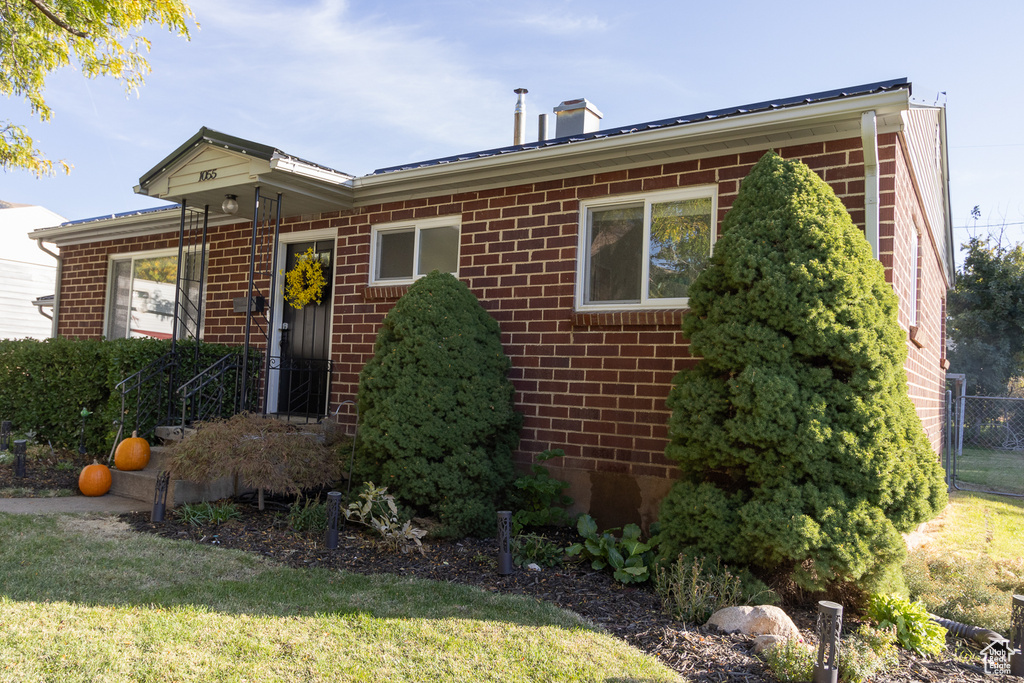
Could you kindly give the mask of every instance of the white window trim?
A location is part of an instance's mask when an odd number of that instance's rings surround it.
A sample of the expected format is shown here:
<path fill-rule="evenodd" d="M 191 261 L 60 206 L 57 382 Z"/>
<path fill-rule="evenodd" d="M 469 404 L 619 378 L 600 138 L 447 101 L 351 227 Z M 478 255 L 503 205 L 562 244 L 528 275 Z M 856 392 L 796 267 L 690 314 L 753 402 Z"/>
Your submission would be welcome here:
<path fill-rule="evenodd" d="M 442 227 L 455 227 L 459 232 L 459 248 L 456 258 L 456 271 L 452 274 L 458 277 L 458 269 L 461 259 L 461 226 L 462 218 L 461 214 L 446 216 L 385 223 L 372 226 L 370 250 L 370 266 L 369 281 L 371 286 L 403 285 L 412 283 L 424 275 L 417 275 L 416 271 L 419 260 L 420 238 L 419 234 L 421 230 Z M 381 279 L 377 277 L 379 252 L 378 239 L 380 233 L 388 232 L 407 231 L 415 231 L 413 258 L 413 276 L 409 278 L 395 278 Z"/>
<path fill-rule="evenodd" d="M 676 309 L 688 308 L 688 298 L 642 299 L 638 302 L 586 303 L 586 294 L 589 289 L 588 248 L 590 228 L 589 211 L 594 208 L 635 205 L 643 202 L 644 209 L 643 216 L 644 223 L 643 232 L 644 255 L 641 260 L 641 281 L 646 288 L 649 272 L 650 216 L 651 204 L 690 199 L 711 198 L 711 253 L 717 240 L 718 209 L 717 184 L 711 184 L 659 191 L 632 194 L 581 201 L 580 206 L 576 274 L 575 307 L 578 311 L 598 312 L 603 311 Z"/>
<path fill-rule="evenodd" d="M 108 332 L 112 305 L 111 296 L 113 285 L 114 272 L 113 263 L 116 261 L 166 257 L 167 256 L 177 256 L 179 252 L 178 248 L 166 248 L 168 249 L 151 250 L 135 252 L 121 252 L 108 254 L 106 287 L 104 295 L 104 308 L 102 332 L 105 339 Z M 202 251 L 207 257 L 204 261 L 203 285 L 200 296 L 205 304 L 207 291 L 207 270 L 209 266 L 209 262 L 207 245 L 203 244 Z M 202 339 L 205 326 L 205 320 L 200 320 L 199 338 Z M 203 309 L 205 319 L 205 305 Z M 174 288 L 178 287 L 177 281 Z"/>

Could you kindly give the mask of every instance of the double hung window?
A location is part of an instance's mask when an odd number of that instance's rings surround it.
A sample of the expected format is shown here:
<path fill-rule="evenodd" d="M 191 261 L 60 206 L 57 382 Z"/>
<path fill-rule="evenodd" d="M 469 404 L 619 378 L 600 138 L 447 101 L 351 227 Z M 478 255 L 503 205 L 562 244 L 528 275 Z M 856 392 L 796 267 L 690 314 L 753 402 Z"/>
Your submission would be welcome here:
<path fill-rule="evenodd" d="M 176 290 L 178 286 L 178 252 L 174 250 L 136 254 L 115 255 L 110 262 L 106 315 L 105 334 L 108 339 L 143 337 L 170 339 L 173 334 Z M 191 253 L 186 256 L 186 266 L 182 275 L 179 299 L 179 337 L 191 336 L 185 330 L 197 327 L 202 293 L 199 284 L 203 280 L 199 272 L 202 262 L 201 253 Z"/>
<path fill-rule="evenodd" d="M 707 266 L 715 236 L 716 196 L 714 186 L 597 200 L 581 204 L 581 240 L 578 272 L 577 309 L 620 309 L 624 307 L 660 308 L 678 308 L 687 305 L 689 288 L 695 278 Z"/>
<path fill-rule="evenodd" d="M 380 225 L 373 228 L 371 261 L 371 284 L 400 284 L 409 283 L 435 270 L 454 274 L 458 273 L 460 234 L 460 217 L 445 217 L 425 220 Z"/>

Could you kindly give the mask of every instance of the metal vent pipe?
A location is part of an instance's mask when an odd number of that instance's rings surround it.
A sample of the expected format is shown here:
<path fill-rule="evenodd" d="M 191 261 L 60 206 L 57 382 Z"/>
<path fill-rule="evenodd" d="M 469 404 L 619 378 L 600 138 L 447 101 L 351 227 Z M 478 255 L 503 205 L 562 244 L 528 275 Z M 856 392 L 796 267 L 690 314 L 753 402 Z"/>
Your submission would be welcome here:
<path fill-rule="evenodd" d="M 525 88 L 517 88 L 513 92 L 518 95 L 514 116 L 514 145 L 521 145 L 525 143 L 526 131 L 525 108 L 525 96 L 529 91 Z"/>

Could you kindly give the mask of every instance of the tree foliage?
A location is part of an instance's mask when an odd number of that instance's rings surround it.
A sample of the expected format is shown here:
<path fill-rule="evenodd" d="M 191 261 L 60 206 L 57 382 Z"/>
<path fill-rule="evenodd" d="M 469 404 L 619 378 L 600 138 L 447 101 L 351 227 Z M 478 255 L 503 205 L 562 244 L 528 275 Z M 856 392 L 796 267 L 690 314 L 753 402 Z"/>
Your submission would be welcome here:
<path fill-rule="evenodd" d="M 183 0 L 6 0 L 0 4 L 0 94 L 22 98 L 29 104 L 32 115 L 45 122 L 51 118 L 53 112 L 43 97 L 46 79 L 51 73 L 75 63 L 86 78 L 109 76 L 121 81 L 128 93 L 138 90 L 150 68 L 146 56 L 151 42 L 139 32 L 146 25 L 155 24 L 188 39 L 192 12 Z M 39 176 L 52 173 L 53 162 L 43 157 L 25 127 L 0 118 L 0 166 L 5 170 L 22 168 Z M 66 162 L 61 162 L 66 173 L 70 168 Z"/>
<path fill-rule="evenodd" d="M 435 272 L 416 281 L 383 321 L 372 357 L 361 371 L 359 392 L 360 454 L 356 461 L 357 481 L 371 480 L 385 486 L 398 500 L 422 513 L 434 514 L 443 525 L 442 533 L 452 536 L 471 534 L 488 535 L 494 532 L 496 504 L 514 479 L 511 455 L 518 442 L 521 417 L 514 409 L 512 384 L 507 377 L 511 364 L 501 347 L 499 325 L 480 305 L 469 289 L 450 274 Z"/>
<path fill-rule="evenodd" d="M 947 502 L 942 472 L 908 396 L 905 372 L 905 333 L 897 325 L 897 299 L 867 243 L 832 190 L 806 166 L 768 153 L 752 169 L 726 219 L 710 265 L 693 284 L 683 328 L 702 361 L 677 375 L 669 398 L 670 416 L 667 456 L 678 464 L 681 476 L 661 506 L 664 552 L 671 558 L 686 547 L 721 557 L 723 562 L 748 566 L 761 576 L 789 576 L 805 589 L 852 581 L 867 586 L 898 564 L 906 550 L 900 534 L 933 515 Z"/>
<path fill-rule="evenodd" d="M 1006 395 L 1011 379 L 1024 375 L 1024 248 L 1019 244 L 1009 248 L 988 239 L 973 238 L 964 246 L 966 256 L 957 277 L 955 289 L 948 297 L 949 328 L 948 333 L 952 342 L 949 354 L 952 372 L 966 374 L 968 393 L 979 395 Z"/>

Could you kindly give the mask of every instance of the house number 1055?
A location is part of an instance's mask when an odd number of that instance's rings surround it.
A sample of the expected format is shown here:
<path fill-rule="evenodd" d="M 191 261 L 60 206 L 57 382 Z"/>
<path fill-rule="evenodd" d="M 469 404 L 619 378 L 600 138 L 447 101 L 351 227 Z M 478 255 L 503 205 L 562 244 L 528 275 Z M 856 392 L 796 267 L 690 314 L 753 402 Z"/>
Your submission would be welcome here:
<path fill-rule="evenodd" d="M 199 177 L 199 182 L 216 179 L 217 175 L 216 169 L 208 169 L 200 172 Z"/>

